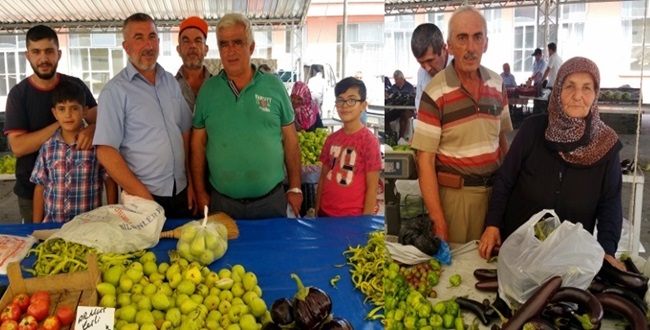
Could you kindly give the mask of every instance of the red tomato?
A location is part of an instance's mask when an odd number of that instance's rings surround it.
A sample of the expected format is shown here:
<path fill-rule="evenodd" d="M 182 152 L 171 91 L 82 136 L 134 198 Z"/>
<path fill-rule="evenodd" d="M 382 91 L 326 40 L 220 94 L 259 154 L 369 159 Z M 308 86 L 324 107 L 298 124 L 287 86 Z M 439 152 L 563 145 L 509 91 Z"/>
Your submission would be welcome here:
<path fill-rule="evenodd" d="M 50 294 L 46 291 L 38 291 L 33 294 L 32 295 L 30 299 L 31 302 L 42 301 L 40 300 L 47 301 L 45 302 L 49 305 L 51 301 L 51 299 Z"/>
<path fill-rule="evenodd" d="M 32 316 L 39 322 L 47 317 L 49 313 L 49 303 L 43 300 L 36 300 L 35 302 L 33 299 L 27 310 L 27 314 Z"/>
<path fill-rule="evenodd" d="M 51 316 L 47 318 L 46 318 L 42 326 L 43 330 L 60 330 L 61 324 L 60 320 L 55 316 Z"/>
<path fill-rule="evenodd" d="M 38 322 L 34 317 L 30 315 L 25 315 L 27 316 L 23 317 L 18 326 L 18 330 L 36 330 L 38 327 Z"/>
<path fill-rule="evenodd" d="M 1 323 L 0 330 L 18 330 L 18 328 L 19 326 L 17 321 L 13 320 L 8 320 Z"/>
<path fill-rule="evenodd" d="M 20 306 L 21 312 L 23 312 L 24 313 L 27 309 L 30 303 L 30 298 L 28 294 L 26 293 L 21 293 L 17 294 L 13 297 L 12 302 L 17 304 Z"/>
<path fill-rule="evenodd" d="M 56 315 L 61 323 L 61 325 L 65 326 L 70 324 L 74 321 L 75 317 L 75 315 L 74 310 L 70 307 L 66 305 L 62 305 L 64 306 L 59 307 L 56 312 Z"/>
<path fill-rule="evenodd" d="M 14 303 L 10 303 L 4 308 L 0 314 L 0 323 L 5 323 L 5 321 L 12 320 L 17 321 L 19 320 L 22 313 L 19 305 Z"/>

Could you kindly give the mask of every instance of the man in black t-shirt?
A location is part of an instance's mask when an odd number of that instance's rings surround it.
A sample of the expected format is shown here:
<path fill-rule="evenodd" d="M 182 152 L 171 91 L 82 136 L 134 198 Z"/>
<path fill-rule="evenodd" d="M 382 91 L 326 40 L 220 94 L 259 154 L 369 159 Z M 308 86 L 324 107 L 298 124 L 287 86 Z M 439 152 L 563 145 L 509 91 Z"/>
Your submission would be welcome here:
<path fill-rule="evenodd" d="M 14 192 L 18 197 L 20 213 L 25 223 L 32 223 L 34 185 L 29 179 L 40 148 L 45 141 L 54 134 L 59 125 L 52 113 L 53 104 L 51 98 L 51 93 L 61 80 L 73 81 L 83 88 L 86 95 L 86 104 L 90 110 L 85 119 L 92 124 L 80 132 L 77 141 L 77 147 L 81 149 L 88 149 L 92 147 L 92 138 L 94 134 L 97 103 L 89 89 L 80 79 L 62 74 L 56 72 L 61 53 L 56 32 L 47 26 L 37 25 L 28 30 L 26 37 L 26 44 L 27 50 L 25 55 L 31 66 L 34 73 L 19 83 L 11 89 L 7 99 L 5 118 L 4 134 L 8 137 L 8 142 L 12 151 L 17 158 L 16 169 L 16 182 L 14 188 Z"/>

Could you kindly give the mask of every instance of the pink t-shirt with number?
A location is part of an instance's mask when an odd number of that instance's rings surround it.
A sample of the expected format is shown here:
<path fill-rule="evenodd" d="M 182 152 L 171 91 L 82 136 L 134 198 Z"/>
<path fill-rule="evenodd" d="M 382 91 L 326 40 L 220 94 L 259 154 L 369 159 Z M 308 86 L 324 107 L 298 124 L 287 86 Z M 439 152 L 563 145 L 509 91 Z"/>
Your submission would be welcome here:
<path fill-rule="evenodd" d="M 370 130 L 365 127 L 352 134 L 347 134 L 341 129 L 328 136 L 326 140 L 319 158 L 322 163 L 322 171 L 328 171 L 324 181 L 320 205 L 320 210 L 329 216 L 333 217 L 362 215 L 363 211 L 366 189 L 366 173 L 374 171 L 380 171 L 382 167 L 380 148 L 378 140 Z"/>

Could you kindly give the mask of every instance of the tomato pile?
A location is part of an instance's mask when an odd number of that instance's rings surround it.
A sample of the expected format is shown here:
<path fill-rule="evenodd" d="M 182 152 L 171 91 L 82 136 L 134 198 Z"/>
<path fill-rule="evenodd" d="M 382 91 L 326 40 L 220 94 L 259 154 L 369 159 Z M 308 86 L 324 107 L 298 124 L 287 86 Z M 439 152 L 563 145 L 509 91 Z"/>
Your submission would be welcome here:
<path fill-rule="evenodd" d="M 26 293 L 19 293 L 15 295 L 10 303 L 4 308 L 0 314 L 0 330 L 34 330 L 38 329 L 49 330 L 57 330 L 64 326 L 71 324 L 75 319 L 74 311 L 71 307 L 63 305 L 59 307 L 53 315 L 48 316 L 50 309 L 51 298 L 49 293 L 45 291 L 37 291 L 30 296 Z"/>

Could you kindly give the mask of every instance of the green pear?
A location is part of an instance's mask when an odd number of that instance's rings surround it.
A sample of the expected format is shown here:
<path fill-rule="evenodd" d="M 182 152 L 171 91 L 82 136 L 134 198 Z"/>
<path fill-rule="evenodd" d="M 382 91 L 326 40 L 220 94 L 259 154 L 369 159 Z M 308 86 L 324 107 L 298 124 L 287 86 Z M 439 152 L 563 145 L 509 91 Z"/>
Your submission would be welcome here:
<path fill-rule="evenodd" d="M 139 283 L 134 283 L 132 287 L 130 292 L 133 294 L 142 294 L 143 292 L 144 287 L 143 285 Z"/>
<path fill-rule="evenodd" d="M 178 263 L 173 263 L 175 264 L 170 265 L 165 274 L 168 281 L 171 281 L 173 275 L 177 273 L 180 274 L 181 271 L 180 266 Z"/>
<path fill-rule="evenodd" d="M 244 278 L 243 277 L 246 272 L 245 268 L 240 264 L 237 264 L 232 267 L 232 273 L 235 274 L 239 275 L 240 278 Z"/>
<path fill-rule="evenodd" d="M 180 309 L 176 308 L 170 308 L 166 313 L 165 318 L 166 320 L 171 322 L 171 324 L 175 327 L 179 326 L 181 322 L 181 313 Z"/>
<path fill-rule="evenodd" d="M 250 309 L 251 313 L 254 317 L 261 317 L 266 313 L 267 309 L 266 302 L 265 304 L 264 300 L 256 297 L 252 299 L 252 300 L 248 305 Z"/>
<path fill-rule="evenodd" d="M 211 271 L 206 275 L 203 276 L 203 283 L 211 289 L 215 282 L 219 280 L 219 277 L 217 273 Z"/>
<path fill-rule="evenodd" d="M 96 289 L 100 296 L 103 296 L 108 294 L 115 295 L 116 295 L 116 290 L 115 286 L 111 283 L 107 282 L 102 282 L 97 285 Z"/>
<path fill-rule="evenodd" d="M 121 330 L 124 326 L 128 324 L 129 323 L 123 320 L 117 320 L 114 325 L 114 330 Z"/>
<path fill-rule="evenodd" d="M 215 254 L 215 259 L 219 259 L 223 257 L 225 254 L 227 250 L 228 246 L 228 244 L 226 240 L 221 240 L 218 245 L 217 248 L 213 251 Z"/>
<path fill-rule="evenodd" d="M 163 274 L 165 274 L 167 270 L 170 266 L 170 264 L 166 262 L 161 262 L 163 263 L 158 264 L 158 273 Z"/>
<path fill-rule="evenodd" d="M 200 283 L 196 285 L 195 293 L 198 294 L 203 295 L 201 296 L 205 297 L 209 294 L 209 290 L 208 286 L 202 283 Z"/>
<path fill-rule="evenodd" d="M 218 310 L 222 315 L 222 319 L 226 316 L 228 312 L 231 308 L 232 306 L 230 302 L 222 299 L 219 304 L 218 309 Z"/>
<path fill-rule="evenodd" d="M 216 229 L 222 240 L 227 240 L 228 238 L 228 231 L 226 226 L 220 223 L 216 223 Z"/>
<path fill-rule="evenodd" d="M 219 321 L 222 316 L 222 314 L 217 310 L 211 310 L 208 315 L 206 319 L 207 320 L 214 320 Z"/>
<path fill-rule="evenodd" d="M 221 290 L 230 290 L 233 286 L 235 283 L 236 282 L 232 279 L 227 277 L 223 277 L 213 284 L 216 285 L 214 286 Z"/>
<path fill-rule="evenodd" d="M 246 314 L 240 317 L 239 324 L 241 330 L 258 330 L 256 320 L 254 316 L 250 314 Z"/>
<path fill-rule="evenodd" d="M 242 283 L 240 282 L 235 282 L 232 288 L 231 287 L 231 292 L 232 292 L 234 297 L 242 297 L 246 291 L 244 288 Z"/>
<path fill-rule="evenodd" d="M 160 328 L 160 330 L 173 330 L 174 328 L 174 327 L 170 321 L 165 320 L 161 325 Z"/>
<path fill-rule="evenodd" d="M 133 281 L 130 277 L 125 274 L 122 274 L 119 281 L 119 287 L 122 291 L 123 292 L 131 292 L 131 290 L 133 286 Z"/>
<path fill-rule="evenodd" d="M 163 293 L 158 292 L 151 297 L 151 302 L 154 309 L 162 311 L 165 311 L 170 308 L 171 303 L 169 297 Z"/>
<path fill-rule="evenodd" d="M 242 297 L 242 301 L 243 300 L 245 304 L 250 305 L 250 302 L 255 298 L 259 298 L 255 292 L 253 291 L 246 291 Z"/>
<path fill-rule="evenodd" d="M 132 305 L 127 305 L 120 308 L 121 312 L 120 311 L 119 319 L 123 320 L 129 323 L 131 323 L 135 322 L 135 318 L 137 311 L 137 310 L 136 306 Z"/>
<path fill-rule="evenodd" d="M 205 325 L 207 329 L 212 330 L 216 330 L 220 328 L 220 326 L 218 322 L 218 320 L 206 320 L 206 325 Z"/>
<path fill-rule="evenodd" d="M 250 291 L 254 289 L 258 282 L 257 278 L 255 274 L 251 272 L 248 272 L 243 275 L 242 283 L 243 281 L 243 286 L 246 291 Z"/>
<path fill-rule="evenodd" d="M 208 274 L 212 271 L 208 268 L 210 267 L 204 266 L 206 267 L 201 267 L 201 273 L 203 278 L 205 279 L 206 276 L 208 276 Z"/>
<path fill-rule="evenodd" d="M 155 253 L 151 251 L 148 251 L 142 255 L 139 260 L 143 265 L 147 262 L 151 262 L 156 263 L 157 259 Z"/>
<path fill-rule="evenodd" d="M 157 273 L 158 273 L 158 266 L 155 262 L 151 261 L 150 261 L 143 263 L 143 271 L 145 275 L 150 277 L 152 274 Z"/>
<path fill-rule="evenodd" d="M 113 286 L 117 287 L 119 283 L 120 278 L 123 273 L 125 269 L 122 265 L 116 265 L 111 267 L 110 267 L 102 273 L 102 280 L 109 283 L 113 284 Z"/>
<path fill-rule="evenodd" d="M 220 301 L 219 297 L 216 295 L 209 295 L 207 296 L 206 296 L 203 302 L 203 303 L 207 308 L 209 311 L 213 311 L 218 309 L 218 304 L 219 306 Z"/>
<path fill-rule="evenodd" d="M 189 295 L 185 294 L 177 294 L 175 301 L 176 302 L 175 304 L 178 308 L 181 305 L 184 300 L 190 299 Z"/>
<path fill-rule="evenodd" d="M 169 297 L 171 297 L 173 293 L 173 287 L 172 289 L 169 283 L 162 283 L 161 285 L 157 287 L 157 292 L 163 293 Z"/>
<path fill-rule="evenodd" d="M 182 279 L 176 288 L 176 291 L 179 293 L 189 295 L 193 294 L 196 288 L 195 284 L 190 280 L 188 279 Z"/>
<path fill-rule="evenodd" d="M 187 242 L 189 241 L 179 241 L 177 245 L 177 249 L 179 254 L 182 258 L 189 259 L 193 259 L 193 257 L 190 251 L 190 243 Z"/>
<path fill-rule="evenodd" d="M 219 295 L 219 294 L 221 291 L 222 290 L 214 286 L 210 288 L 210 290 L 209 294 L 212 295 Z"/>
<path fill-rule="evenodd" d="M 189 268 L 188 268 L 184 277 L 185 279 L 189 279 L 191 281 L 196 285 L 200 284 L 202 281 L 202 276 L 199 268 L 193 267 Z"/>
<path fill-rule="evenodd" d="M 158 330 L 155 324 L 153 323 L 146 323 L 142 325 L 141 325 L 139 329 L 140 330 Z"/>
<path fill-rule="evenodd" d="M 206 249 L 202 254 L 198 256 L 198 260 L 202 263 L 206 265 L 208 265 L 212 263 L 212 262 L 216 260 L 214 252 L 210 250 Z"/>
<path fill-rule="evenodd" d="M 190 222 L 182 227 L 181 230 L 181 235 L 178 241 L 182 240 L 187 242 L 191 242 L 196 236 L 200 227 L 195 224 L 196 223 Z"/>
<path fill-rule="evenodd" d="M 205 247 L 210 250 L 213 250 L 217 248 L 218 242 L 221 238 L 220 236 L 211 234 L 207 234 L 206 236 L 205 234 Z"/>
<path fill-rule="evenodd" d="M 99 302 L 99 306 L 102 307 L 108 307 L 112 308 L 116 307 L 117 303 L 116 296 L 112 294 L 107 294 L 103 296 Z"/>
<path fill-rule="evenodd" d="M 161 282 L 165 280 L 166 278 L 164 274 L 165 273 L 159 273 L 157 272 L 150 275 L 149 278 L 150 283 L 154 283 L 159 281 Z"/>
<path fill-rule="evenodd" d="M 219 297 L 221 301 L 225 301 L 224 300 L 229 302 L 233 300 L 234 297 L 231 291 L 225 290 L 224 290 L 219 293 Z"/>
<path fill-rule="evenodd" d="M 133 263 L 131 267 L 129 267 L 126 271 L 126 275 L 132 279 L 133 283 L 138 283 L 143 278 L 144 274 L 144 270 L 137 267 L 134 267 L 135 263 Z"/>
<path fill-rule="evenodd" d="M 260 288 L 258 284 L 253 290 L 257 295 L 257 296 L 261 298 L 262 297 L 262 293 L 261 286 Z"/>
<path fill-rule="evenodd" d="M 236 305 L 246 305 L 241 297 L 234 297 L 231 301 L 231 303 L 233 306 Z"/>
<path fill-rule="evenodd" d="M 201 255 L 206 249 L 205 239 L 201 236 L 200 236 L 198 237 L 197 237 L 191 242 L 190 247 L 190 252 L 193 256 L 197 257 Z"/>
<path fill-rule="evenodd" d="M 151 311 L 152 309 L 151 297 L 143 296 L 137 303 L 138 310 L 144 310 Z"/>
<path fill-rule="evenodd" d="M 228 316 L 229 318 L 232 323 L 238 323 L 240 319 L 243 315 L 247 314 L 247 307 L 244 305 L 233 305 L 228 311 Z"/>
<path fill-rule="evenodd" d="M 129 268 L 133 268 L 138 269 L 142 271 L 143 271 L 143 267 L 142 263 L 139 262 L 139 261 L 136 261 L 132 262 L 129 266 Z"/>
<path fill-rule="evenodd" d="M 152 283 L 151 283 L 144 287 L 144 288 L 142 292 L 143 295 L 150 297 L 154 295 L 157 291 L 158 289 L 156 285 Z"/>
<path fill-rule="evenodd" d="M 220 270 L 219 269 L 218 275 L 220 279 L 227 278 L 231 278 L 232 274 L 232 272 L 228 269 L 224 268 Z"/>
<path fill-rule="evenodd" d="M 131 293 L 121 293 L 117 295 L 117 306 L 123 307 L 131 304 L 132 303 L 131 298 Z"/>
<path fill-rule="evenodd" d="M 139 326 L 140 327 L 137 323 L 130 323 L 125 325 L 120 329 L 123 330 L 139 330 Z"/>
<path fill-rule="evenodd" d="M 191 297 L 190 298 L 196 302 L 198 304 L 202 304 L 204 299 L 204 297 L 199 294 L 193 294 L 189 296 Z"/>
<path fill-rule="evenodd" d="M 191 299 L 187 299 L 183 301 L 179 307 L 180 310 L 183 315 L 187 315 L 198 307 L 198 304 L 193 300 Z"/>
<path fill-rule="evenodd" d="M 153 315 L 151 311 L 147 310 L 138 310 L 136 314 L 135 321 L 138 325 L 143 326 L 141 325 L 146 324 L 150 323 L 153 324 L 155 320 Z"/>

